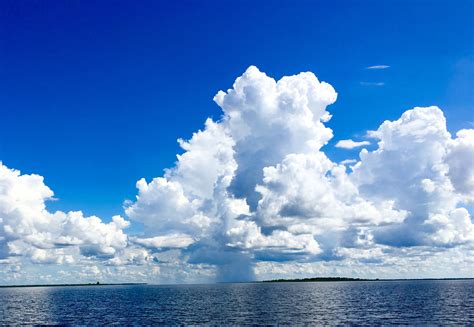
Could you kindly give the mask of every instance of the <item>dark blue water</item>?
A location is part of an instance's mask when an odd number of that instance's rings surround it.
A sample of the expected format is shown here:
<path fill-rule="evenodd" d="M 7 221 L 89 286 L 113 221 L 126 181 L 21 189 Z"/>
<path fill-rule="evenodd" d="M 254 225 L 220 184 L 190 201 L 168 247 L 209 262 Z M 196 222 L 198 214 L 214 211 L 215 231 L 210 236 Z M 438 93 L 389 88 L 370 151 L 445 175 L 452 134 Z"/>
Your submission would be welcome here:
<path fill-rule="evenodd" d="M 250 324 L 388 324 L 474 324 L 474 281 L 401 281 L 397 282 L 341 282 L 319 283 L 283 283 L 147 286 L 54 287 L 0 289 L 0 324 L 128 324 Z"/>

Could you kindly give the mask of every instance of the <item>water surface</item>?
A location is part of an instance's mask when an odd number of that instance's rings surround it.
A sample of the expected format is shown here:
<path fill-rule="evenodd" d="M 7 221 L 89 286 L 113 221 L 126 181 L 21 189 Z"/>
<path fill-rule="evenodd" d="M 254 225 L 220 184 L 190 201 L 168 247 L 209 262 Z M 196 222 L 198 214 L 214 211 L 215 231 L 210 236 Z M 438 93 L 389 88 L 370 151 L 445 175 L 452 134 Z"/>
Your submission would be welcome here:
<path fill-rule="evenodd" d="M 178 285 L 156 286 L 152 285 L 122 286 L 12 288 L 0 289 L 0 324 L 136 324 L 271 324 L 390 324 L 474 324 L 474 281 L 470 280 L 452 281 L 329 282 L 319 283 L 256 283 L 201 285 Z"/>

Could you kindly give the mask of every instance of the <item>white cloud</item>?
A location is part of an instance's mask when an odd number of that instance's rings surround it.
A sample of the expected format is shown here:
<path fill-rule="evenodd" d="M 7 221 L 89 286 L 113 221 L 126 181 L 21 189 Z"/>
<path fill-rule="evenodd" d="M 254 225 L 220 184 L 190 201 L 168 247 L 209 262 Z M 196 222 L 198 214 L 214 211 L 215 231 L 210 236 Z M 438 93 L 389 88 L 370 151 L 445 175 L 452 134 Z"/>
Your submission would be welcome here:
<path fill-rule="evenodd" d="M 106 261 L 106 265 L 114 266 L 133 265 L 137 265 L 139 266 L 148 264 L 152 262 L 153 258 L 150 254 L 146 249 L 139 247 L 129 246 L 125 248 L 112 258 Z"/>
<path fill-rule="evenodd" d="M 215 100 L 223 110 L 223 118 L 217 123 L 208 120 L 204 131 L 195 134 L 189 142 L 179 142 L 189 145 L 178 159 L 176 167 L 170 170 L 161 181 L 139 186 L 140 192 L 136 202 L 126 210 L 130 217 L 157 227 L 158 236 L 149 235 L 148 241 L 182 232 L 195 242 L 190 253 L 194 261 L 222 265 L 226 255 L 241 253 L 234 261 L 246 265 L 262 260 L 316 260 L 320 254 L 328 258 L 344 255 L 344 246 L 358 249 L 377 246 L 377 242 L 400 246 L 423 244 L 434 246 L 452 245 L 470 240 L 470 227 L 465 217 L 457 219 L 463 223 L 442 223 L 435 207 L 421 210 L 421 201 L 427 200 L 447 206 L 443 212 L 449 220 L 461 198 L 454 193 L 437 146 L 438 139 L 443 141 L 444 153 L 453 153 L 452 158 L 460 158 L 456 151 L 470 153 L 465 131 L 458 139 L 450 140 L 441 110 L 434 108 L 417 108 L 404 114 L 399 121 L 385 123 L 370 136 L 379 139 L 378 148 L 370 152 L 363 149 L 360 161 L 343 161 L 342 165 L 351 162 L 354 171 L 348 173 L 345 167 L 332 162 L 320 149 L 332 138 L 332 131 L 323 124 L 331 117 L 325 107 L 335 101 L 336 94 L 330 86 L 320 82 L 309 72 L 275 81 L 251 66 L 243 76 L 237 79 L 232 89 L 217 94 Z M 340 140 L 336 147 L 353 148 L 371 144 L 367 141 Z M 207 186 L 196 188 L 193 179 L 203 167 L 208 167 L 203 178 Z M 458 180 L 459 189 L 469 190 L 456 175 L 461 169 L 452 168 L 451 178 Z M 169 184 L 174 185 L 175 195 L 168 194 L 155 198 L 153 194 L 169 189 Z M 186 178 L 181 168 L 186 167 L 202 167 L 193 171 Z M 386 233 L 396 235 L 407 234 L 394 242 L 385 237 Z M 211 144 L 205 152 L 199 148 L 199 139 Z M 418 181 L 408 180 L 400 174 L 417 176 Z M 205 217 L 208 224 L 195 224 L 200 221 L 196 216 Z M 434 235 L 433 230 L 445 230 L 443 237 Z M 141 207 L 145 208 L 143 218 L 136 214 Z M 414 218 L 420 209 L 425 218 Z M 211 259 L 205 255 L 205 251 L 215 254 Z M 460 166 L 462 162 L 453 161 L 452 167 Z M 420 174 L 423 169 L 430 169 L 432 173 Z M 418 192 L 411 182 L 418 183 Z M 173 217 L 170 223 L 164 216 Z M 405 232 L 411 228 L 419 232 Z M 186 165 L 181 164 L 186 157 Z M 201 193 L 195 189 L 208 191 Z"/>
<path fill-rule="evenodd" d="M 169 180 L 163 177 L 159 177 L 152 180 L 149 184 L 143 179 L 137 182 L 137 187 L 139 191 L 136 203 L 130 206 L 126 209 L 126 213 L 131 219 L 143 223 L 150 231 L 157 232 L 182 231 L 194 231 L 199 232 L 210 226 L 211 220 L 200 213 L 199 210 L 200 199 L 190 200 L 186 195 L 181 182 Z"/>
<path fill-rule="evenodd" d="M 110 257 L 127 245 L 127 236 L 122 230 L 128 226 L 129 222 L 118 216 L 113 217 L 112 222 L 106 224 L 98 217 L 84 217 L 82 212 L 72 212 L 66 213 L 59 211 L 52 213 L 46 209 L 46 202 L 54 196 L 52 190 L 45 185 L 41 176 L 37 175 L 22 175 L 19 171 L 10 169 L 0 162 L 0 258 L 6 258 L 12 256 L 23 256 L 30 257 L 33 263 L 66 263 L 74 261 L 73 256 L 81 255 L 88 257 Z"/>
<path fill-rule="evenodd" d="M 227 231 L 227 235 L 230 237 L 230 241 L 227 245 L 234 247 L 239 247 L 243 249 L 248 250 L 271 252 L 276 252 L 277 256 L 284 254 L 317 254 L 321 251 L 312 234 L 301 234 L 295 235 L 287 231 L 277 230 L 268 235 L 263 235 L 261 232 L 261 228 L 254 222 L 240 221 Z"/>
<path fill-rule="evenodd" d="M 446 121 L 442 111 L 438 107 L 416 108 L 406 111 L 397 121 L 386 121 L 375 131 L 370 133 L 379 140 L 377 149 L 373 151 L 362 150 L 360 154 L 360 162 L 355 165 L 352 179 L 364 197 L 373 201 L 388 199 L 393 200 L 397 209 L 406 210 L 409 214 L 403 223 L 375 230 L 376 240 L 383 243 L 398 246 L 427 245 L 432 243 L 450 245 L 463 242 L 474 237 L 471 220 L 468 211 L 461 206 L 471 199 L 468 185 L 471 177 L 471 170 L 468 163 L 474 154 L 474 148 L 470 146 L 470 132 L 461 131 L 454 140 L 446 128 Z M 459 178 L 460 173 L 464 178 Z"/>
<path fill-rule="evenodd" d="M 320 81 L 311 73 L 303 73 L 276 81 L 254 67 L 250 67 L 227 92 L 220 91 L 214 99 L 222 109 L 224 116 L 219 123 L 207 119 L 205 130 L 195 133 L 189 142 L 179 141 L 185 152 L 179 156 L 175 167 L 167 171 L 164 177 L 157 178 L 148 184 L 142 179 L 137 185 L 139 192 L 136 202 L 127 207 L 126 212 L 131 219 L 144 223 L 147 227 L 147 241 L 170 234 L 183 233 L 195 240 L 197 248 L 207 247 L 209 251 L 216 251 L 216 257 L 224 257 L 238 252 L 234 249 L 276 252 L 276 247 L 283 253 L 315 253 L 319 251 L 317 243 L 311 235 L 294 235 L 287 231 L 276 232 L 266 235 L 254 222 L 254 211 L 261 196 L 255 189 L 262 179 L 265 167 L 279 163 L 290 151 L 303 152 L 318 151 L 332 136 L 332 131 L 322 124 L 331 118 L 325 107 L 334 102 L 337 95 L 329 84 Z M 247 216 L 251 221 L 243 222 L 240 216 Z M 285 249 L 284 240 L 288 241 Z M 242 258 L 236 260 L 248 261 Z"/>
<path fill-rule="evenodd" d="M 213 100 L 222 108 L 222 116 L 218 121 L 206 120 L 204 129 L 193 134 L 190 140 L 179 140 L 183 153 L 177 156 L 176 165 L 150 181 L 142 179 L 137 182 L 138 196 L 125 204 L 125 213 L 132 223 L 143 223 L 141 235 L 129 236 L 124 231 L 131 223 L 118 215 L 107 223 L 97 217 L 86 217 L 80 212 L 48 212 L 46 202 L 54 196 L 39 175 L 23 175 L 0 164 L 0 261 L 8 265 L 26 264 L 20 258 L 27 258 L 30 262 L 66 266 L 71 263 L 85 269 L 65 269 L 62 276 L 85 278 L 112 278 L 124 273 L 129 280 L 189 281 L 238 280 L 274 276 L 337 272 L 348 275 L 372 276 L 371 266 L 384 276 L 406 276 L 415 263 L 422 266 L 420 274 L 433 275 L 434 265 L 455 260 L 460 269 L 468 268 L 474 245 L 474 230 L 470 209 L 474 199 L 474 130 L 460 130 L 454 139 L 447 130 L 444 114 L 438 107 L 416 108 L 407 111 L 397 120 L 385 122 L 367 135 L 377 140 L 373 150 L 362 149 L 358 158 L 333 162 L 324 151 L 334 132 L 324 124 L 332 118 L 326 107 L 336 101 L 337 94 L 329 84 L 319 81 L 313 73 L 302 73 L 276 81 L 252 66 L 225 92 L 219 91 Z M 349 149 L 369 145 L 369 141 L 340 140 L 335 146 Z M 8 278 L 26 278 L 28 272 L 11 271 Z"/>
<path fill-rule="evenodd" d="M 135 243 L 143 246 L 147 248 L 160 249 L 177 248 L 177 249 L 181 248 L 185 248 L 194 243 L 194 239 L 190 236 L 186 234 L 178 233 L 170 234 L 162 236 L 158 236 L 147 238 L 134 238 L 133 241 Z"/>
<path fill-rule="evenodd" d="M 456 191 L 462 195 L 465 202 L 470 203 L 474 202 L 474 129 L 464 129 L 457 132 L 456 139 L 450 141 L 448 145 L 446 157 L 446 162 L 449 168 L 448 176 Z"/>
<path fill-rule="evenodd" d="M 30 256 L 31 262 L 38 264 L 55 264 L 70 263 L 68 264 L 74 263 L 74 258 L 70 255 L 65 255 L 61 253 L 63 251 L 55 249 L 51 249 L 47 250 L 38 248 L 33 248 L 30 252 Z"/>
<path fill-rule="evenodd" d="M 360 84 L 364 86 L 383 86 L 386 84 L 383 82 L 371 82 L 361 81 Z"/>
<path fill-rule="evenodd" d="M 355 159 L 347 159 L 343 160 L 339 163 L 342 165 L 348 165 L 357 163 L 357 160 Z"/>
<path fill-rule="evenodd" d="M 337 94 L 331 85 L 319 81 L 314 74 L 309 72 L 291 76 L 286 76 L 277 82 L 260 71 L 252 65 L 241 77 L 237 78 L 232 88 L 226 92 L 221 91 L 213 98 L 222 109 L 224 114 L 223 126 L 235 142 L 234 151 L 234 156 L 237 167 L 230 188 L 231 192 L 237 197 L 246 198 L 252 208 L 256 207 L 258 195 L 255 191 L 255 187 L 260 181 L 263 176 L 263 168 L 279 163 L 288 153 L 299 153 L 318 150 L 332 138 L 332 130 L 324 125 L 331 117 L 325 108 L 336 101 Z"/>
<path fill-rule="evenodd" d="M 386 65 L 372 65 L 374 66 L 369 66 L 365 68 L 367 69 L 371 69 L 375 70 L 386 69 L 390 68 L 390 66 Z"/>
<path fill-rule="evenodd" d="M 345 140 L 341 140 L 336 143 L 335 147 L 339 148 L 348 149 L 353 149 L 359 147 L 365 146 L 366 145 L 370 145 L 370 142 L 368 141 L 360 141 L 358 142 L 351 139 L 347 139 Z"/>
<path fill-rule="evenodd" d="M 439 245 L 449 245 L 470 242 L 474 242 L 474 225 L 471 220 L 469 213 L 465 208 L 457 208 L 446 214 L 439 213 L 430 215 L 430 217 L 423 223 L 432 228 L 432 233 L 429 237 L 429 241 Z"/>

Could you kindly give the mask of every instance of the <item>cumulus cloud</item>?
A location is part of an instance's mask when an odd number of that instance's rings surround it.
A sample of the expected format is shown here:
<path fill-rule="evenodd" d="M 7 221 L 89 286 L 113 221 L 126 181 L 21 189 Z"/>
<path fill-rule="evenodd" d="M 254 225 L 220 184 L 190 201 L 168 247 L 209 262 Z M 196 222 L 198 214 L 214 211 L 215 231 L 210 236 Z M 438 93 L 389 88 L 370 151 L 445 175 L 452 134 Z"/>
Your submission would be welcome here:
<path fill-rule="evenodd" d="M 289 153 L 299 153 L 318 150 L 332 138 L 332 130 L 323 124 L 332 117 L 325 108 L 336 101 L 337 94 L 331 85 L 319 81 L 314 74 L 309 72 L 283 78 L 277 82 L 260 71 L 255 67 L 251 66 L 244 74 L 235 81 L 233 88 L 225 92 L 219 91 L 214 100 L 222 108 L 224 116 L 223 128 L 227 130 L 235 142 L 234 150 L 235 154 L 236 170 L 230 186 L 231 193 L 240 198 L 246 198 L 252 208 L 257 207 L 258 195 L 255 191 L 255 187 L 263 177 L 263 168 L 277 164 Z"/>
<path fill-rule="evenodd" d="M 352 149 L 360 147 L 367 145 L 371 145 L 369 141 L 354 141 L 351 139 L 347 139 L 345 140 L 341 140 L 336 143 L 335 147 L 339 148 L 348 149 Z"/>
<path fill-rule="evenodd" d="M 355 165 L 352 178 L 363 196 L 371 200 L 392 199 L 395 203 L 395 208 L 406 210 L 409 214 L 402 223 L 374 231 L 379 242 L 394 245 L 421 245 L 425 244 L 452 245 L 472 239 L 472 222 L 467 210 L 461 206 L 472 201 L 472 192 L 466 185 L 470 180 L 472 169 L 467 167 L 472 160 L 474 152 L 471 145 L 473 134 L 468 131 L 460 131 L 454 140 L 446 128 L 446 120 L 441 110 L 437 107 L 417 108 L 406 111 L 397 121 L 387 121 L 370 134 L 379 140 L 377 149 L 371 152 L 363 149 L 360 154 L 360 161 Z M 450 230 L 451 237 L 439 237 L 440 229 Z M 460 165 L 466 168 L 465 172 L 459 173 Z M 460 151 L 453 161 L 453 151 Z M 458 174 L 462 174 L 464 178 L 461 183 Z"/>
<path fill-rule="evenodd" d="M 143 179 L 137 185 L 139 192 L 136 201 L 125 210 L 130 219 L 144 223 L 160 237 L 174 233 L 183 233 L 193 237 L 196 248 L 214 248 L 217 257 L 229 255 L 254 256 L 248 251 L 294 253 L 317 253 L 320 249 L 311 234 L 296 235 L 286 231 L 274 231 L 268 234 L 257 225 L 255 212 L 262 195 L 256 188 L 262 180 L 265 167 L 275 165 L 282 161 L 288 153 L 318 151 L 332 136 L 332 131 L 323 124 L 331 118 L 325 108 L 336 100 L 337 94 L 329 84 L 319 81 L 313 73 L 303 73 L 276 81 L 252 66 L 235 81 L 232 89 L 218 92 L 214 99 L 224 112 L 220 122 L 207 121 L 204 130 L 194 134 L 190 141 L 179 141 L 184 153 L 178 157 L 177 165 L 161 177 L 147 184 Z"/>
<path fill-rule="evenodd" d="M 269 275 L 298 274 L 309 268 L 323 273 L 328 266 L 349 265 L 361 274 L 370 274 L 363 265 L 375 267 L 386 276 L 392 274 L 404 276 L 399 265 L 408 265 L 412 256 L 431 263 L 456 258 L 459 267 L 467 266 L 468 255 L 474 247 L 474 230 L 470 209 L 474 200 L 474 130 L 460 130 L 454 138 L 448 131 L 443 111 L 436 107 L 414 108 L 403 113 L 399 119 L 385 122 L 367 134 L 376 141 L 372 150 L 362 149 L 358 158 L 333 162 L 323 149 L 333 136 L 333 131 L 325 124 L 332 118 L 327 107 L 336 101 L 337 94 L 330 84 L 320 81 L 310 72 L 284 77 L 277 81 L 251 65 L 234 83 L 231 89 L 217 93 L 213 100 L 223 110 L 219 121 L 207 119 L 203 129 L 193 134 L 190 139 L 178 141 L 183 151 L 177 158 L 176 165 L 150 181 L 142 179 L 137 182 L 138 193 L 134 201 L 125 201 L 125 213 L 132 223 L 144 225 L 140 235 L 128 236 L 124 231 L 131 223 L 118 215 L 107 223 L 97 217 L 84 217 L 81 212 L 48 212 L 45 202 L 54 195 L 38 175 L 24 175 L 0 164 L 0 259 L 9 264 L 18 257 L 28 258 L 31 262 L 57 264 L 80 263 L 90 267 L 103 267 L 97 273 L 108 277 L 125 265 L 130 268 L 130 278 L 179 278 L 183 281 L 202 280 L 247 280 Z M 340 140 L 335 147 L 349 149 L 369 145 L 369 141 Z"/>
<path fill-rule="evenodd" d="M 359 160 L 346 160 L 338 164 L 331 161 L 321 149 L 332 137 L 332 131 L 325 124 L 331 117 L 326 108 L 336 100 L 337 94 L 329 84 L 320 81 L 311 73 L 303 73 L 276 81 L 252 66 L 226 92 L 220 90 L 214 99 L 224 112 L 219 122 L 207 121 L 204 130 L 194 134 L 189 142 L 179 140 L 185 154 L 178 156 L 177 164 L 160 179 L 147 184 L 141 180 L 137 201 L 127 208 L 128 217 L 145 223 L 157 231 L 159 236 L 150 235 L 146 239 L 149 247 L 155 236 L 164 241 L 167 235 L 187 235 L 183 247 L 193 262 L 225 266 L 229 257 L 241 266 L 261 261 L 309 261 L 342 259 L 350 253 L 345 248 L 361 249 L 382 246 L 448 246 L 470 242 L 472 233 L 469 212 L 458 206 L 471 198 L 470 169 L 462 158 L 472 154 L 469 131 L 460 131 L 454 140 L 446 130 L 446 123 L 441 110 L 435 107 L 410 109 L 397 121 L 383 123 L 378 130 L 368 133 L 378 140 L 378 147 L 374 151 L 362 150 Z M 369 145 L 368 141 L 341 140 L 335 146 L 348 149 Z M 344 165 L 353 163 L 351 172 Z"/>
<path fill-rule="evenodd" d="M 123 231 L 130 223 L 119 216 L 115 216 L 110 223 L 104 223 L 98 216 L 86 217 L 80 212 L 70 212 L 66 213 L 61 211 L 49 212 L 46 208 L 46 202 L 52 198 L 54 194 L 51 189 L 44 184 L 43 177 L 36 175 L 21 174 L 18 170 L 11 169 L 0 163 L 0 258 L 7 258 L 13 256 L 20 256 L 29 257 L 33 263 L 72 263 L 77 256 L 94 257 L 112 257 L 119 251 L 127 246 L 127 236 Z"/>

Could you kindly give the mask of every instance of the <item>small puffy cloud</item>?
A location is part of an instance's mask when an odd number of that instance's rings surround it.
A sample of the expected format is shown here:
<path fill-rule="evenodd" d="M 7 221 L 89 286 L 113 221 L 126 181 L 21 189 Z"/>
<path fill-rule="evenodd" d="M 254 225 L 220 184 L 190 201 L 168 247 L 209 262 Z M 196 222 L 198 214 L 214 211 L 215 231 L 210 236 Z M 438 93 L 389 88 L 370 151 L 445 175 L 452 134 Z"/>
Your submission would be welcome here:
<path fill-rule="evenodd" d="M 147 250 L 140 247 L 128 246 L 122 250 L 112 258 L 106 261 L 106 265 L 114 266 L 133 265 L 145 265 L 151 263 L 153 259 Z"/>
<path fill-rule="evenodd" d="M 446 214 L 437 213 L 432 215 L 423 223 L 431 228 L 431 232 L 428 237 L 428 241 L 432 242 L 436 245 L 455 245 L 470 242 L 474 242 L 474 225 L 468 212 L 465 208 L 457 208 Z"/>
<path fill-rule="evenodd" d="M 166 232 L 172 230 L 180 230 L 185 231 L 208 226 L 211 220 L 207 219 L 200 219 L 198 209 L 198 199 L 194 202 L 187 197 L 181 183 L 176 181 L 169 180 L 162 177 L 153 179 L 149 184 L 143 178 L 137 182 L 137 186 L 139 193 L 137 197 L 137 201 L 126 209 L 126 213 L 131 219 L 141 222 L 149 229 L 158 232 Z"/>
<path fill-rule="evenodd" d="M 348 149 L 352 149 L 368 145 L 370 145 L 370 142 L 368 141 L 360 141 L 358 142 L 351 139 L 347 139 L 345 140 L 341 140 L 336 143 L 335 147 L 339 148 Z"/>
<path fill-rule="evenodd" d="M 355 159 L 347 159 L 343 160 L 339 163 L 342 165 L 349 165 L 357 163 L 357 160 Z"/>
<path fill-rule="evenodd" d="M 44 250 L 46 249 L 33 248 L 30 253 L 30 259 L 32 263 L 39 264 L 56 264 L 69 263 L 69 264 L 74 262 L 74 258 L 70 255 L 66 255 L 62 254 L 60 250 L 59 251 L 54 249 Z"/>
<path fill-rule="evenodd" d="M 64 218 L 63 228 L 58 239 L 63 240 L 69 239 L 72 245 L 79 245 L 80 251 L 85 256 L 108 257 L 114 256 L 117 250 L 125 248 L 127 244 L 127 236 L 123 231 L 124 228 L 128 227 L 129 223 L 119 216 L 114 216 L 112 222 L 106 224 L 99 218 L 94 216 L 85 218 L 81 212 L 69 212 Z M 59 242 L 63 245 L 67 245 L 67 242 Z"/>
<path fill-rule="evenodd" d="M 248 250 L 261 251 L 268 253 L 275 252 L 278 254 L 317 254 L 321 251 L 312 234 L 300 234 L 296 235 L 284 230 L 277 230 L 268 235 L 261 234 L 261 229 L 255 222 L 239 221 L 235 226 L 227 231 L 230 241 L 228 245 L 232 247 L 237 247 Z"/>

